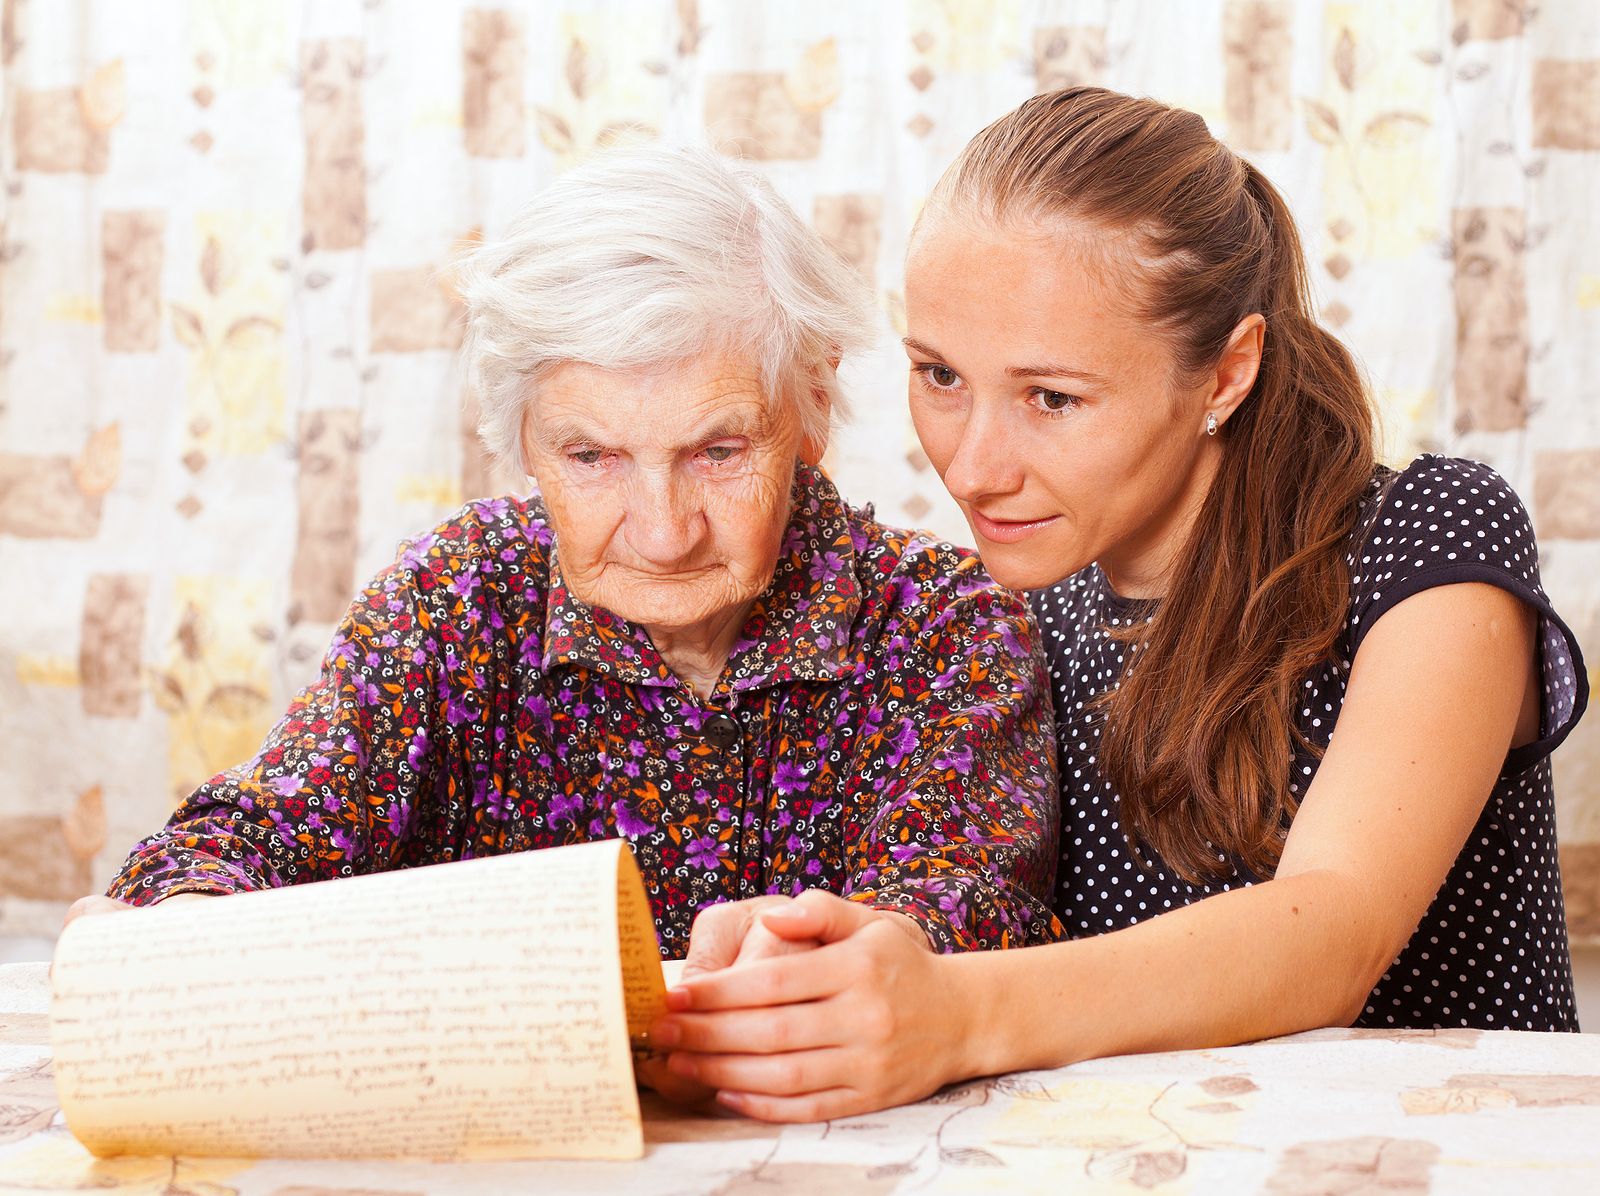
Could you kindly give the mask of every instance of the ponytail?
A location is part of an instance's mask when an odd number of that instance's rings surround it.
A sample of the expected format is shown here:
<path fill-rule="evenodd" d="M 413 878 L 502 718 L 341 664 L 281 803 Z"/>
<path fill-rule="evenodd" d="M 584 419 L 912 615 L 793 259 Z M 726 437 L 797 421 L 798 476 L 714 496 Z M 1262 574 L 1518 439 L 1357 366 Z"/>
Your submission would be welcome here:
<path fill-rule="evenodd" d="M 1144 250 L 1143 316 L 1170 336 L 1180 367 L 1197 375 L 1216 366 L 1240 321 L 1257 312 L 1265 318 L 1264 350 L 1253 388 L 1221 428 L 1221 464 L 1151 623 L 1113 632 L 1132 646 L 1121 685 L 1103 698 L 1099 766 L 1120 796 L 1123 826 L 1135 851 L 1148 848 L 1189 881 L 1226 877 L 1237 870 L 1262 879 L 1274 873 L 1299 796 L 1291 786 L 1294 748 L 1312 749 L 1296 718 L 1298 691 L 1308 671 L 1332 658 L 1348 612 L 1347 542 L 1375 465 L 1371 403 L 1351 354 L 1313 316 L 1301 241 L 1281 195 L 1259 171 L 1213 139 L 1195 114 L 1095 88 L 1074 88 L 1033 98 L 978 136 L 939 187 L 952 194 L 985 199 L 993 209 L 1052 213 L 1135 234 Z"/>

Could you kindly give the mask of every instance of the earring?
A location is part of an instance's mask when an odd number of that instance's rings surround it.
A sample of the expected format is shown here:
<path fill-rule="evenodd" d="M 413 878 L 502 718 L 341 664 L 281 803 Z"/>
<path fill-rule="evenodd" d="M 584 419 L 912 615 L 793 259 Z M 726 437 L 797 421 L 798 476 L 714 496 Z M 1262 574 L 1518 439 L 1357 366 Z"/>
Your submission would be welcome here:
<path fill-rule="evenodd" d="M 1217 434 L 1219 425 L 1215 413 L 1208 413 L 1206 418 L 1205 431 L 1207 436 L 1214 436 Z"/>

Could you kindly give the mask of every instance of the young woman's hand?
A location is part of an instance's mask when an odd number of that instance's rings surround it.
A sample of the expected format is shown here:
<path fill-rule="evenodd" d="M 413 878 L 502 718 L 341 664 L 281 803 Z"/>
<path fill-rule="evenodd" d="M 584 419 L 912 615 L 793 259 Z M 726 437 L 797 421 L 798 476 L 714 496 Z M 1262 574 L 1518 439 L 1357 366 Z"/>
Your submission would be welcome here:
<path fill-rule="evenodd" d="M 970 1074 L 963 1055 L 968 1007 L 955 983 L 959 976 L 950 958 L 935 954 L 923 933 L 911 919 L 818 891 L 760 913 L 760 920 L 779 938 L 822 943 L 813 950 L 687 978 L 668 994 L 670 1013 L 651 1029 L 652 1040 L 671 1053 L 667 1066 L 673 1074 L 715 1091 L 717 1101 L 736 1112 L 769 1121 L 813 1121 L 865 1112 L 922 1098 L 950 1080 Z"/>
<path fill-rule="evenodd" d="M 705 908 L 695 917 L 688 950 L 680 976 L 680 982 L 760 960 L 812 949 L 821 944 L 812 939 L 776 934 L 764 924 L 760 914 L 776 912 L 792 905 L 790 897 L 765 896 L 738 901 L 721 903 Z M 692 1107 L 705 1106 L 715 1097 L 715 1090 L 668 1068 L 665 1055 L 656 1054 L 639 1061 L 635 1068 L 639 1082 L 674 1103 Z"/>

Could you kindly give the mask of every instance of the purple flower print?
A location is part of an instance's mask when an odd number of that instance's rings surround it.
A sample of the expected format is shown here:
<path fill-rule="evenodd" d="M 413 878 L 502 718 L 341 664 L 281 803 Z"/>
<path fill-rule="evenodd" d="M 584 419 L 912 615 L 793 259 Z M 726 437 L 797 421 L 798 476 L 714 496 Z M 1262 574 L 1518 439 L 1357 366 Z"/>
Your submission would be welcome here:
<path fill-rule="evenodd" d="M 406 763 L 413 771 L 422 772 L 431 744 L 426 728 L 418 727 L 413 735 L 406 751 Z"/>
<path fill-rule="evenodd" d="M 940 753 L 935 762 L 936 767 L 953 769 L 962 776 L 970 776 L 973 766 L 973 754 L 971 744 L 967 742 L 948 746 Z"/>
<path fill-rule="evenodd" d="M 809 575 L 814 582 L 823 583 L 836 576 L 841 572 L 845 563 L 844 558 L 834 551 L 825 551 L 814 557 L 809 570 Z"/>
<path fill-rule="evenodd" d="M 653 825 L 641 817 L 622 799 L 612 803 L 612 812 L 618 831 L 622 834 L 631 838 L 645 835 L 654 829 Z"/>
<path fill-rule="evenodd" d="M 900 768 L 916 750 L 920 742 L 915 723 L 908 716 L 900 719 L 890 736 L 891 748 L 886 762 L 891 770 Z"/>
<path fill-rule="evenodd" d="M 688 862 L 696 867 L 715 872 L 719 865 L 720 858 L 716 841 L 709 838 L 697 837 L 691 842 L 687 856 Z"/>
<path fill-rule="evenodd" d="M 547 804 L 547 819 L 554 824 L 573 824 L 586 805 L 585 799 L 574 794 L 558 792 L 551 795 Z"/>
<path fill-rule="evenodd" d="M 802 792 L 809 788 L 810 782 L 806 772 L 790 760 L 780 760 L 774 773 L 773 784 L 779 793 L 786 797 Z"/>
<path fill-rule="evenodd" d="M 398 564 L 404 569 L 417 573 L 427 572 L 430 551 L 436 542 L 436 538 L 430 534 L 402 544 L 398 560 Z"/>

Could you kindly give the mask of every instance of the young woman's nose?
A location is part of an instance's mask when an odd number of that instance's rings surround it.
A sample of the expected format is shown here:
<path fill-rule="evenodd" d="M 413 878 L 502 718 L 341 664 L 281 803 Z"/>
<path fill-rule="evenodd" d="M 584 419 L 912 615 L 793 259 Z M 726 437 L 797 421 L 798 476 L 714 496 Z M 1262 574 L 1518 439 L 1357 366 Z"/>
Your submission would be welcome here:
<path fill-rule="evenodd" d="M 956 447 L 944 474 L 943 481 L 953 497 L 962 502 L 972 503 L 988 496 L 1008 493 L 1020 488 L 1024 464 L 1013 436 L 1007 426 L 1006 414 L 998 404 L 976 401 L 968 405 L 956 442 Z"/>

